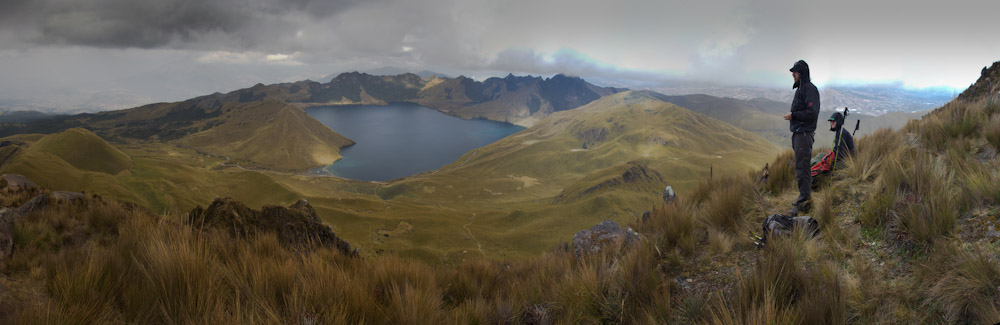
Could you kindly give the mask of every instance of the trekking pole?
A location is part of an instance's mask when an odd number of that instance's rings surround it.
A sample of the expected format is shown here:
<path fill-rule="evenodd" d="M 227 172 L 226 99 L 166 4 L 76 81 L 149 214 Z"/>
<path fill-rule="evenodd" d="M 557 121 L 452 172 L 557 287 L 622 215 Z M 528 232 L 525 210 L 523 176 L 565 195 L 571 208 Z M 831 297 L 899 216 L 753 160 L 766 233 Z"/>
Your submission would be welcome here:
<path fill-rule="evenodd" d="M 834 161 L 831 170 L 831 175 L 836 169 L 836 164 L 839 159 L 839 149 L 841 144 L 842 138 L 842 134 L 843 130 L 841 125 L 837 130 L 837 139 L 836 144 L 834 150 Z M 845 106 L 844 113 L 844 121 L 848 115 L 849 109 Z"/>
<path fill-rule="evenodd" d="M 856 134 L 856 133 L 858 130 L 860 126 L 860 120 L 861 119 L 857 120 L 856 126 L 854 132 L 853 130 L 852 139 Z"/>

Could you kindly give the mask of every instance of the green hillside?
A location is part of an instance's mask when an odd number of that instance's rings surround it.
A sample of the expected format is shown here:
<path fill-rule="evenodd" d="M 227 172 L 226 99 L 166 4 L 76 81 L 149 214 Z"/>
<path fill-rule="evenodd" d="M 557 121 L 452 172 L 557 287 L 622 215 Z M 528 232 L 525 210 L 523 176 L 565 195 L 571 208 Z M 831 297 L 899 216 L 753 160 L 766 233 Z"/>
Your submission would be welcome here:
<path fill-rule="evenodd" d="M 327 166 L 340 158 L 339 149 L 355 143 L 307 115 L 304 110 L 278 101 L 264 100 L 265 101 L 234 105 L 227 108 L 223 114 L 209 121 L 216 126 L 206 130 L 183 137 L 178 142 L 216 155 L 225 156 L 235 161 L 245 160 L 256 166 L 277 170 L 301 170 L 319 166 Z"/>
<path fill-rule="evenodd" d="M 109 144 L 100 137 L 86 129 L 74 128 L 59 133 L 48 135 L 31 145 L 30 150 L 37 152 L 50 154 L 60 158 L 79 170 L 101 172 L 114 175 L 131 167 L 132 162 L 129 156 Z"/>
<path fill-rule="evenodd" d="M 788 112 L 790 104 L 760 98 L 749 100 L 743 100 L 731 98 L 723 98 L 706 95 L 681 95 L 669 96 L 650 91 L 643 92 L 658 99 L 675 104 L 712 117 L 754 133 L 781 147 L 790 147 L 791 139 L 791 134 L 788 130 L 788 122 L 783 119 L 782 115 Z M 858 119 L 862 121 L 860 127 L 855 136 L 869 135 L 882 128 L 898 129 L 904 126 L 911 120 L 918 119 L 930 111 L 913 112 L 915 113 L 892 112 L 877 116 L 850 113 L 845 122 L 846 128 L 853 132 Z M 821 112 L 815 136 L 815 148 L 824 147 L 832 147 L 833 140 L 833 133 L 828 131 L 828 125 L 826 121 L 833 112 L 832 108 L 842 111 L 844 107 L 834 107 L 824 106 L 826 110 Z"/>

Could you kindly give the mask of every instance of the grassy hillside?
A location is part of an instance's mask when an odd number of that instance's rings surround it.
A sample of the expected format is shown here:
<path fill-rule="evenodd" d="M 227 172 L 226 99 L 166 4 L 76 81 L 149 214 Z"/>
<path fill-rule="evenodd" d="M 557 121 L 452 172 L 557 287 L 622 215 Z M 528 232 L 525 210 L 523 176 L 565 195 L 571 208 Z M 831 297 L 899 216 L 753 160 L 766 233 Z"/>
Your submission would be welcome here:
<path fill-rule="evenodd" d="M 394 203 L 440 207 L 438 216 L 427 218 L 409 217 L 404 220 L 415 226 L 411 233 L 377 244 L 388 248 L 413 247 L 434 251 L 443 247 L 461 247 L 452 254 L 467 251 L 471 241 L 474 250 L 488 256 L 514 256 L 535 255 L 564 241 L 578 230 L 608 219 L 627 222 L 659 202 L 665 185 L 685 191 L 693 189 L 699 181 L 709 177 L 713 167 L 718 178 L 730 172 L 759 167 L 778 151 L 777 147 L 750 133 L 710 118 L 636 92 L 626 92 L 608 96 L 576 109 L 557 112 L 532 127 L 489 145 L 469 152 L 451 164 L 435 171 L 405 178 L 378 190 L 381 197 Z M 637 182 L 624 182 L 627 173 L 635 168 L 648 175 Z M 434 255 L 448 255 L 447 250 Z"/>
<path fill-rule="evenodd" d="M 791 134 L 788 130 L 788 122 L 782 119 L 782 115 L 788 112 L 790 104 L 760 98 L 749 100 L 716 97 L 707 95 L 684 95 L 670 96 L 648 91 L 643 92 L 658 99 L 678 105 L 723 121 L 754 133 L 781 147 L 790 147 L 791 139 Z M 912 113 L 892 112 L 878 116 L 873 116 L 853 113 L 848 116 L 844 126 L 853 132 L 858 119 L 862 121 L 856 136 L 869 135 L 882 128 L 899 129 L 906 125 L 908 121 L 918 119 L 931 110 Z M 829 131 L 827 119 L 833 113 L 832 108 L 842 112 L 844 107 L 835 107 L 828 105 L 824 105 L 825 111 L 820 112 L 814 147 L 832 147 L 834 133 Z"/>
<path fill-rule="evenodd" d="M 802 232 L 772 240 L 760 250 L 745 233 L 756 230 L 767 215 L 784 210 L 795 198 L 788 151 L 772 157 L 770 176 L 764 181 L 756 170 L 703 180 L 671 203 L 658 205 L 648 218 L 629 222 L 644 238 L 629 244 L 616 241 L 592 256 L 578 257 L 566 246 L 530 258 L 469 257 L 455 265 L 433 266 L 392 254 L 353 259 L 332 248 L 300 251 L 289 248 L 273 233 L 240 240 L 224 232 L 192 228 L 179 215 L 158 215 L 110 200 L 90 198 L 83 202 L 55 202 L 13 222 L 14 253 L 6 261 L 0 279 L 0 323 L 54 322 L 109 323 L 163 320 L 204 323 L 637 323 L 794 324 L 856 323 L 861 324 L 934 323 L 990 324 L 1000 322 L 1000 237 L 996 233 L 1000 203 L 1000 99 L 992 94 L 954 101 L 897 131 L 884 129 L 858 140 L 858 151 L 816 194 L 813 215 L 822 226 L 820 236 L 808 240 Z M 585 131 L 602 123 L 587 120 L 575 122 L 566 115 L 564 122 L 533 131 L 556 138 L 559 130 Z M 38 192 L 0 190 L 1 207 L 19 207 Z M 488 150 L 479 158 L 469 155 L 451 167 L 456 173 L 479 159 L 497 159 L 520 149 Z M 632 103 L 622 96 L 620 109 L 674 107 L 646 100 Z M 546 187 L 546 182 L 513 175 L 521 191 Z M 597 182 L 629 169 L 605 169 L 581 182 Z M 377 192 L 383 197 L 407 197 L 413 194 L 391 186 Z M 403 223 L 383 233 L 388 237 L 417 233 Z M 508 215 L 508 223 L 531 215 L 527 213 Z M 452 200 L 454 208 L 480 198 Z M 484 187 L 494 189 L 506 180 L 494 179 Z M 480 167 L 483 176 L 505 172 Z M 392 199 L 392 211 L 405 205 Z M 479 230 L 471 218 L 467 229 Z"/>
<path fill-rule="evenodd" d="M 16 164 L 0 168 L 0 172 L 22 173 L 53 189 L 99 193 L 142 205 L 157 211 L 184 211 L 218 196 L 230 196 L 257 206 L 265 204 L 287 204 L 306 197 L 343 238 L 357 243 L 365 255 L 393 253 L 435 263 L 454 264 L 466 258 L 481 256 L 534 256 L 559 245 L 578 230 L 608 219 L 625 222 L 656 205 L 666 184 L 685 191 L 691 189 L 713 169 L 717 178 L 734 170 L 761 167 L 778 148 L 748 133 L 710 118 L 638 93 L 623 93 L 604 98 L 577 109 L 561 111 L 521 133 L 469 153 L 443 169 L 384 184 L 261 170 L 245 170 L 232 163 L 259 165 L 259 161 L 309 158 L 308 153 L 292 151 L 306 143 L 323 143 L 307 136 L 311 119 L 296 120 L 302 110 L 276 102 L 225 103 L 208 121 L 222 121 L 202 131 L 167 142 L 141 141 L 116 145 L 134 159 L 131 170 L 112 177 L 104 173 L 101 183 L 88 181 L 90 173 L 46 155 L 22 155 Z M 126 118 L 139 118 L 140 111 L 129 111 Z M 146 112 L 146 118 L 161 113 Z"/>
<path fill-rule="evenodd" d="M 45 136 L 30 146 L 30 150 L 35 152 L 51 154 L 61 159 L 80 170 L 102 172 L 113 175 L 130 168 L 132 164 L 130 157 L 88 130 L 80 128 L 74 128 L 62 132 Z"/>
<path fill-rule="evenodd" d="M 224 156 L 236 161 L 245 160 L 256 166 L 277 170 L 302 170 L 317 166 L 326 166 L 341 158 L 338 149 L 355 143 L 307 115 L 304 110 L 278 101 L 267 100 L 258 102 L 236 105 L 226 109 L 224 113 L 208 123 L 217 123 L 214 127 L 181 138 L 178 142 L 212 154 Z"/>

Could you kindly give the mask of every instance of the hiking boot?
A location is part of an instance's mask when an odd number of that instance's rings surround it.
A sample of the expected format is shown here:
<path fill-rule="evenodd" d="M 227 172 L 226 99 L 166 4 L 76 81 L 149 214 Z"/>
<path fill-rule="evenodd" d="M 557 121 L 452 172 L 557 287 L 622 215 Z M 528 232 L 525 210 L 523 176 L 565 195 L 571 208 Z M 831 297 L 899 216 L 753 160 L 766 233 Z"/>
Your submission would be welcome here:
<path fill-rule="evenodd" d="M 793 207 L 787 211 L 785 215 L 793 217 L 798 216 L 799 213 L 808 213 L 811 209 L 811 202 L 812 201 L 808 200 L 800 204 L 793 205 Z"/>

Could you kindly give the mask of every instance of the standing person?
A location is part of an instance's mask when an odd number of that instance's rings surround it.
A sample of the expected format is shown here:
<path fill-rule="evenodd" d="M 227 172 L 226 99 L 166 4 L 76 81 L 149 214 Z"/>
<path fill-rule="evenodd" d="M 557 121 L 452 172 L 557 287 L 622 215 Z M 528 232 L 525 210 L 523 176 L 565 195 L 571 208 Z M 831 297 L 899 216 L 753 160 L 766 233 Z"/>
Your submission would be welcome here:
<path fill-rule="evenodd" d="M 809 67 L 805 61 L 799 59 L 790 70 L 794 80 L 793 89 L 797 89 L 792 101 L 790 113 L 784 114 L 784 119 L 790 121 L 790 129 L 792 133 L 792 143 L 795 159 L 795 169 L 799 195 L 792 208 L 788 211 L 789 215 L 794 216 L 801 212 L 806 212 L 810 210 L 811 186 L 810 161 L 815 131 L 817 124 L 820 108 L 820 96 L 817 88 L 811 83 Z"/>

